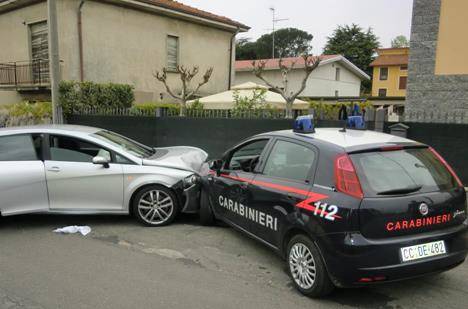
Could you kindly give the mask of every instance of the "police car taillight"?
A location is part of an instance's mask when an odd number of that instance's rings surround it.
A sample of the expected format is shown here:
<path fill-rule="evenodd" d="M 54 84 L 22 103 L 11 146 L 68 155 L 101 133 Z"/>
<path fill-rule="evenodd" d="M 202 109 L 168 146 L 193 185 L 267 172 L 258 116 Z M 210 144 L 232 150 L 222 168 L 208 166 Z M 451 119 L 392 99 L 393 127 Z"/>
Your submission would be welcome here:
<path fill-rule="evenodd" d="M 463 185 L 461 181 L 449 164 L 443 158 L 436 150 L 431 147 L 429 149 L 436 157 L 446 168 L 451 174 L 455 179 L 457 183 L 460 187 L 463 187 Z"/>
<path fill-rule="evenodd" d="M 361 199 L 363 198 L 363 194 L 361 186 L 353 164 L 350 158 L 347 154 L 339 155 L 335 160 L 335 173 L 336 189 L 341 192 L 352 196 Z"/>

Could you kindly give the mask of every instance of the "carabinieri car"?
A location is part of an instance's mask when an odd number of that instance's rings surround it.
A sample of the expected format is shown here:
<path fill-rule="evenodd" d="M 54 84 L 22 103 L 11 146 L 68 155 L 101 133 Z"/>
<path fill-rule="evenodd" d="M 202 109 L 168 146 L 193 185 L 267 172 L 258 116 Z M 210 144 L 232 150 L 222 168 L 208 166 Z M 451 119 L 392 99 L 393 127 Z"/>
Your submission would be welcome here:
<path fill-rule="evenodd" d="M 159 226 L 171 223 L 179 212 L 197 212 L 199 203 L 199 193 L 198 174 L 207 157 L 207 153 L 198 148 L 190 147 L 151 148 L 113 132 L 92 127 L 65 125 L 45 125 L 41 126 L 17 127 L 0 129 L 0 216 L 33 213 L 78 214 L 132 214 L 142 223 L 149 226 Z"/>
<path fill-rule="evenodd" d="M 287 262 L 289 273 L 297 289 L 304 294 L 313 297 L 325 296 L 335 287 L 352 287 L 399 280 L 447 270 L 463 263 L 467 254 L 467 215 L 466 194 L 461 182 L 446 161 L 431 147 L 405 138 L 366 130 L 331 128 L 318 128 L 314 130 L 310 120 L 302 119 L 296 122 L 296 130 L 270 132 L 250 137 L 226 152 L 222 159 L 212 161 L 210 173 L 203 177 L 203 189 L 201 194 L 200 217 L 202 224 L 212 224 L 217 218 L 276 250 Z M 359 119 L 351 119 L 350 124 L 363 124 Z"/>

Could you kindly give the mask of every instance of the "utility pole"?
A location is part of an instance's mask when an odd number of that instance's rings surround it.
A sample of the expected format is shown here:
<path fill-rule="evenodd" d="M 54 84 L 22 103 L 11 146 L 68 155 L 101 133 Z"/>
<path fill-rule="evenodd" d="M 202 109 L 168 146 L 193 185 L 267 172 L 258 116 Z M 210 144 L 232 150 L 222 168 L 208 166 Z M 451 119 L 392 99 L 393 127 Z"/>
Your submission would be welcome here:
<path fill-rule="evenodd" d="M 283 21 L 290 20 L 288 19 L 277 19 L 276 16 L 276 10 L 274 7 L 270 7 L 270 9 L 272 12 L 272 30 L 272 59 L 275 59 L 275 27 L 276 23 Z"/>
<path fill-rule="evenodd" d="M 62 110 L 59 103 L 59 92 L 60 70 L 59 46 L 58 42 L 57 9 L 56 0 L 48 0 L 47 6 L 48 8 L 48 31 L 49 65 L 52 105 L 52 120 L 53 124 L 59 124 L 63 123 L 63 117 Z"/>

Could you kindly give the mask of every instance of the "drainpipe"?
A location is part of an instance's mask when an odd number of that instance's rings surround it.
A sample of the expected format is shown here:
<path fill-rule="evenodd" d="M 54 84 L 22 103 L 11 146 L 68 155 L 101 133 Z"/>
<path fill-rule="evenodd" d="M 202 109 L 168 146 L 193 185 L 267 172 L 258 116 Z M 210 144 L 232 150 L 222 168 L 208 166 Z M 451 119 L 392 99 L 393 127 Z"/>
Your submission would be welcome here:
<path fill-rule="evenodd" d="M 236 31 L 232 36 L 230 41 L 229 56 L 229 77 L 228 86 L 228 90 L 231 90 L 232 79 L 232 75 L 233 57 L 233 47 L 235 43 L 235 39 L 236 35 L 240 32 L 240 28 L 238 26 Z M 235 54 L 234 57 L 235 59 Z"/>
<path fill-rule="evenodd" d="M 84 80 L 84 70 L 83 49 L 83 43 L 82 22 L 82 9 L 85 3 L 85 0 L 82 0 L 79 5 L 78 12 L 77 20 L 78 32 L 79 55 L 79 63 L 80 77 L 80 81 L 83 82 Z"/>

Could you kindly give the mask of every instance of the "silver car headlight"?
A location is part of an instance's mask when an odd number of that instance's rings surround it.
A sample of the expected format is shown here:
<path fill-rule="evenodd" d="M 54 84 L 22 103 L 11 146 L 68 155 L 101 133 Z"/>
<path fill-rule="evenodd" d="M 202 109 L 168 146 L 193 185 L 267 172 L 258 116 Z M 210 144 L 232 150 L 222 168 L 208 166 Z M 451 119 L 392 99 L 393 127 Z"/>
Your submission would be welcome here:
<path fill-rule="evenodd" d="M 199 181 L 200 180 L 198 175 L 194 174 L 189 176 L 185 178 L 184 179 L 184 187 L 187 188 L 192 186 L 198 183 Z"/>

